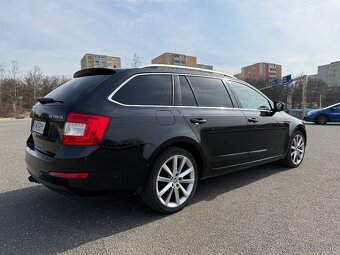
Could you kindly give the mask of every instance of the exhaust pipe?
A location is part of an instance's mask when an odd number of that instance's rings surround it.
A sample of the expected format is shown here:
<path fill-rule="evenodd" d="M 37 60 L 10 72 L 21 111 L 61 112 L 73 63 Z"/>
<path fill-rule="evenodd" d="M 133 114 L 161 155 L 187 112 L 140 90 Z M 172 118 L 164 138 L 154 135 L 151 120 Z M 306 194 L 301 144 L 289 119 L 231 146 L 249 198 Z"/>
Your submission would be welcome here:
<path fill-rule="evenodd" d="M 35 183 L 39 183 L 34 177 L 30 176 L 29 175 L 28 179 L 30 182 Z"/>

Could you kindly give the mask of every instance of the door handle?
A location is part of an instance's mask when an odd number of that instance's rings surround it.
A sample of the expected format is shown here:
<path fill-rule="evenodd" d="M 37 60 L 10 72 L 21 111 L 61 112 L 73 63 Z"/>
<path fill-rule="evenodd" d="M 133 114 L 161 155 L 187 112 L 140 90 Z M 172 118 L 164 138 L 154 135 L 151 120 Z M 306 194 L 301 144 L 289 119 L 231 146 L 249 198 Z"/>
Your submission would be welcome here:
<path fill-rule="evenodd" d="M 206 120 L 202 118 L 193 118 L 189 120 L 191 121 L 190 122 L 199 125 L 197 124 L 202 124 L 206 123 Z"/>
<path fill-rule="evenodd" d="M 248 122 L 255 123 L 259 121 L 255 118 L 248 118 Z"/>

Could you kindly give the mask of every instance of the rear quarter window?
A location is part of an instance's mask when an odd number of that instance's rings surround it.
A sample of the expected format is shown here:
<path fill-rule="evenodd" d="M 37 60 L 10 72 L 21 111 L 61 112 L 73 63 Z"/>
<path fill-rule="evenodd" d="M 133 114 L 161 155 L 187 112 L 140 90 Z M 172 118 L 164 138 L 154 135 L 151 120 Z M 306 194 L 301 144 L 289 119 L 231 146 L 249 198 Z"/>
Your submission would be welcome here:
<path fill-rule="evenodd" d="M 125 84 L 113 95 L 112 100 L 116 101 L 116 102 L 128 105 L 150 105 L 171 106 L 173 97 L 173 90 L 172 75 L 164 74 L 149 74 L 147 75 L 139 75 L 134 77 Z"/>

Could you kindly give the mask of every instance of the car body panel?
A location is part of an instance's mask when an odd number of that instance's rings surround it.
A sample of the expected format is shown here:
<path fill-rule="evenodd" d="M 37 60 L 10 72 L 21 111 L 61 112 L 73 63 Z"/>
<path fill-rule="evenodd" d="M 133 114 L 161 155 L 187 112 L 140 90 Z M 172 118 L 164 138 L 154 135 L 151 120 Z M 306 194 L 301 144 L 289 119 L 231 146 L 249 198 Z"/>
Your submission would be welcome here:
<path fill-rule="evenodd" d="M 212 171 L 222 166 L 233 164 L 240 162 L 242 163 L 247 161 L 246 155 L 247 151 L 248 137 L 246 132 L 247 124 L 246 120 L 241 110 L 228 109 L 200 108 L 198 113 L 197 108 L 181 107 L 178 110 L 186 120 L 189 125 L 198 137 L 201 144 L 208 156 L 209 164 L 212 169 Z M 206 120 L 206 123 L 200 124 L 191 123 L 191 119 L 200 118 Z M 229 144 L 234 146 L 228 146 Z"/>
<path fill-rule="evenodd" d="M 289 131 L 288 133 L 289 126 L 281 112 L 273 112 L 253 110 L 245 110 L 244 113 L 247 119 L 256 119 L 257 123 L 248 122 L 246 132 L 248 133 L 249 141 L 247 145 L 249 154 L 248 159 L 249 161 L 258 160 L 269 157 L 274 156 L 281 156 L 285 154 L 287 143 L 289 139 Z"/>

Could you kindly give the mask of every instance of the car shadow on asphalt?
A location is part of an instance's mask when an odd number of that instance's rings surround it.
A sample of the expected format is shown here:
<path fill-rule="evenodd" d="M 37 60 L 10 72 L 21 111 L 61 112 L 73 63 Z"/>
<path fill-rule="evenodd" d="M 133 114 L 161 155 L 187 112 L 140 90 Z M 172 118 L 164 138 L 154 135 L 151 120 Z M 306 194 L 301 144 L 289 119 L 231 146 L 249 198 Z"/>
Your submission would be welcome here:
<path fill-rule="evenodd" d="M 35 186 L 0 194 L 0 254 L 55 254 L 70 250 L 83 244 L 126 231 L 148 223 L 159 220 L 168 216 L 155 213 L 143 204 L 138 196 L 125 193 L 120 193 L 103 197 L 82 197 L 62 195 L 49 190 L 41 185 Z M 253 168 L 201 181 L 199 184 L 192 204 L 212 200 L 218 196 L 272 175 L 289 170 L 277 164 L 268 164 L 263 166 Z"/>

